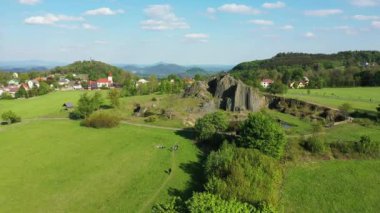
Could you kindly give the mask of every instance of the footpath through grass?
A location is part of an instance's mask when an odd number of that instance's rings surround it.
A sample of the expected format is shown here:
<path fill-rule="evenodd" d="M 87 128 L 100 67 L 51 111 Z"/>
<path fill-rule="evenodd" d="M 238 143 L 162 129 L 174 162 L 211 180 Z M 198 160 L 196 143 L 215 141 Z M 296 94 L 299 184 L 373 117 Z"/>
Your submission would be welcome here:
<path fill-rule="evenodd" d="M 292 167 L 287 170 L 283 192 L 282 202 L 285 212 L 354 212 L 378 212 L 380 208 L 380 160 L 351 160 L 349 161 L 324 161 L 311 163 L 307 163 Z"/>
<path fill-rule="evenodd" d="M 186 189 L 191 176 L 190 172 L 182 169 L 197 162 L 199 151 L 192 142 L 172 131 L 123 125 L 113 129 L 92 129 L 79 126 L 78 122 L 60 120 L 44 121 L 26 122 L 10 126 L 2 127 L 0 137 L 0 212 L 139 212 L 143 206 L 148 206 L 145 212 L 149 212 L 152 204 L 167 199 L 169 188 L 181 190 Z M 179 149 L 174 155 L 167 149 L 158 149 L 155 145 L 163 145 L 169 147 L 179 144 Z M 165 172 L 169 168 L 173 168 L 170 180 Z M 154 203 L 147 203 L 150 199 Z"/>
<path fill-rule="evenodd" d="M 286 97 L 294 98 L 332 107 L 337 108 L 344 103 L 349 103 L 356 109 L 371 111 L 376 111 L 376 107 L 380 104 L 380 87 L 357 87 L 353 88 L 332 88 L 314 89 L 310 89 L 310 95 L 307 89 L 290 89 L 285 96 Z"/>

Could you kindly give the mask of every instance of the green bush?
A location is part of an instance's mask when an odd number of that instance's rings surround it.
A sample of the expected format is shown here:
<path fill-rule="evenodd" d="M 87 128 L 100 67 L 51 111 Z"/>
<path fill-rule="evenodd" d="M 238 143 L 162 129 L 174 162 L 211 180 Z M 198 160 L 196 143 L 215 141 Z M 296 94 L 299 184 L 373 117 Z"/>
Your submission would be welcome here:
<path fill-rule="evenodd" d="M 218 133 L 226 131 L 228 127 L 228 119 L 225 113 L 221 112 L 217 112 L 209 114 L 208 114 L 204 116 L 204 117 L 197 120 L 195 124 L 195 130 L 197 134 L 197 139 L 200 141 L 205 141 L 213 139 Z"/>
<path fill-rule="evenodd" d="M 359 141 L 358 141 L 354 143 L 354 150 L 362 154 L 369 155 L 378 155 L 379 153 L 379 143 L 375 141 L 374 141 L 368 136 L 362 136 Z"/>
<path fill-rule="evenodd" d="M 97 111 L 92 114 L 84 120 L 82 121 L 82 125 L 87 127 L 100 128 L 112 128 L 118 126 L 120 122 L 120 118 L 116 115 L 112 113 L 103 111 Z"/>
<path fill-rule="evenodd" d="M 239 145 L 248 148 L 252 148 L 260 150 L 264 154 L 277 158 L 279 158 L 283 155 L 284 147 L 286 143 L 285 134 L 283 128 L 273 119 L 267 115 L 263 113 L 258 113 L 254 114 L 250 114 L 247 119 L 243 124 L 239 131 L 240 138 L 238 142 Z"/>
<path fill-rule="evenodd" d="M 353 145 L 353 143 L 352 142 L 340 141 L 340 140 L 330 144 L 330 146 L 332 149 L 336 149 L 338 151 L 343 154 L 350 154 L 354 152 L 355 151 Z"/>
<path fill-rule="evenodd" d="M 219 195 L 224 199 L 237 199 L 240 201 L 249 203 L 253 205 L 257 205 L 263 202 L 267 203 L 272 206 L 276 206 L 279 198 L 279 190 L 282 177 L 279 162 L 274 158 L 264 155 L 257 150 L 251 149 L 237 148 L 233 145 L 223 144 L 220 150 L 210 154 L 206 162 L 205 169 L 208 180 L 205 187 L 208 192 Z"/>
<path fill-rule="evenodd" d="M 69 113 L 69 118 L 73 120 L 77 120 L 84 119 L 84 117 L 81 112 L 77 111 L 79 110 L 75 110 Z"/>
<path fill-rule="evenodd" d="M 324 138 L 315 135 L 303 141 L 301 145 L 308 151 L 313 153 L 320 154 L 324 153 L 326 150 L 326 143 L 324 139 Z"/>
<path fill-rule="evenodd" d="M 9 124 L 11 124 L 21 122 L 21 117 L 16 115 L 17 114 L 12 111 L 7 111 L 2 114 L 2 117 L 3 121 Z"/>
<path fill-rule="evenodd" d="M 246 203 L 239 202 L 235 199 L 227 200 L 222 199 L 220 196 L 207 193 L 195 193 L 191 199 L 187 203 L 189 212 L 196 213 L 233 213 L 252 213 L 259 212 L 255 207 Z"/>
<path fill-rule="evenodd" d="M 152 207 L 152 213 L 181 213 L 186 211 L 186 207 L 183 201 L 178 197 L 173 197 L 164 203 L 156 204 Z"/>

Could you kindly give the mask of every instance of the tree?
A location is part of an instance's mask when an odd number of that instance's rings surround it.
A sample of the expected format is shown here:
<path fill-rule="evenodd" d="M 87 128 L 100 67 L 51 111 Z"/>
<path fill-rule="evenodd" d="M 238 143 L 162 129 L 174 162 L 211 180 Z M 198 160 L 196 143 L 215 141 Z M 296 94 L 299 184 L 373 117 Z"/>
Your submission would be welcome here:
<path fill-rule="evenodd" d="M 13 111 L 7 111 L 2 114 L 2 117 L 3 121 L 8 123 L 9 124 L 20 122 L 21 122 L 21 117 L 17 116 Z"/>
<path fill-rule="evenodd" d="M 51 90 L 50 86 L 45 82 L 40 82 L 40 85 L 38 89 L 38 95 L 43 95 L 48 94 Z"/>
<path fill-rule="evenodd" d="M 287 92 L 288 87 L 279 81 L 277 81 L 275 82 L 268 87 L 267 91 L 272 94 L 283 94 Z"/>
<path fill-rule="evenodd" d="M 195 132 L 196 130 L 198 140 L 202 141 L 206 141 L 215 138 L 216 135 L 221 132 L 225 131 L 228 127 L 228 120 L 226 114 L 222 112 L 216 112 L 214 113 L 208 114 L 204 116 L 204 117 L 197 120 L 195 124 Z"/>
<path fill-rule="evenodd" d="M 210 194 L 212 193 L 195 193 L 191 199 L 187 202 L 188 206 L 189 212 L 195 213 L 214 212 L 222 213 L 237 212 L 245 212 L 249 213 L 262 212 L 260 211 L 259 211 L 253 206 L 249 204 L 240 202 L 235 199 L 229 200 L 225 200 L 220 197 L 221 196 Z"/>
<path fill-rule="evenodd" d="M 286 141 L 284 131 L 280 125 L 270 117 L 263 113 L 256 113 L 254 114 L 250 114 L 243 124 L 240 129 L 239 135 L 240 135 L 239 145 L 248 148 L 258 149 L 263 153 L 267 155 L 271 156 L 275 158 L 279 158 L 283 155 L 284 148 Z"/>
<path fill-rule="evenodd" d="M 87 117 L 92 113 L 100 108 L 100 107 L 103 102 L 101 95 L 101 93 L 97 92 L 91 97 L 86 93 L 81 96 L 78 102 L 78 106 L 76 110 L 77 110 L 82 117 Z"/>
<path fill-rule="evenodd" d="M 18 98 L 28 98 L 29 96 L 28 92 L 27 92 L 23 86 L 22 85 L 16 93 L 15 92 L 15 97 Z"/>
<path fill-rule="evenodd" d="M 260 151 L 253 149 L 238 148 L 230 144 L 224 143 L 222 147 L 217 151 L 214 151 L 209 154 L 205 166 L 205 171 L 207 178 L 207 182 L 205 186 L 206 191 L 220 196 L 225 200 L 236 199 L 255 205 L 259 203 L 266 203 L 272 205 L 277 204 L 279 199 L 279 191 L 281 184 L 281 171 L 279 162 L 275 159 L 269 156 L 262 154 Z"/>
<path fill-rule="evenodd" d="M 117 89 L 111 89 L 108 94 L 108 98 L 110 101 L 112 106 L 116 108 L 120 106 L 120 100 L 121 94 L 119 90 Z"/>

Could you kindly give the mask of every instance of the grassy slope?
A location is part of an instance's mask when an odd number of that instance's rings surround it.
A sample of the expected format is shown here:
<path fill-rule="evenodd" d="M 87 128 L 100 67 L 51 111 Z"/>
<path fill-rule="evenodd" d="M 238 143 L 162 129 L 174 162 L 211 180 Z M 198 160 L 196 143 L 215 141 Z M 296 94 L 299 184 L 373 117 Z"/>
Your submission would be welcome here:
<path fill-rule="evenodd" d="M 328 161 L 304 164 L 291 168 L 287 171 L 285 184 L 283 190 L 283 203 L 286 212 L 377 212 L 380 208 L 380 201 L 379 197 L 380 185 L 380 160 L 374 160 L 372 161 Z"/>
<path fill-rule="evenodd" d="M 295 98 L 312 102 L 319 104 L 337 108 L 344 103 L 350 103 L 353 107 L 357 109 L 361 109 L 371 111 L 376 111 L 376 107 L 380 104 L 380 87 L 373 87 L 363 88 L 357 87 L 355 88 L 326 88 L 318 90 L 310 90 L 310 95 L 308 94 L 306 89 L 298 90 L 288 90 L 288 93 L 284 96 Z"/>
<path fill-rule="evenodd" d="M 167 150 L 158 150 L 155 145 L 160 144 L 171 146 L 178 143 L 181 149 L 174 156 L 175 166 L 171 177 L 168 183 L 158 195 L 158 200 L 166 199 L 168 187 L 184 189 L 191 176 L 179 168 L 180 164 L 197 161 L 197 148 L 189 141 L 171 131 L 143 128 L 124 125 L 115 129 L 99 130 L 80 127 L 77 122 L 69 121 L 40 121 L 14 125 L 1 128 L 0 143 L 0 212 L 93 212 L 97 211 L 108 212 L 114 212 L 137 211 L 153 196 L 168 176 L 164 171 L 171 166 L 172 154 Z"/>

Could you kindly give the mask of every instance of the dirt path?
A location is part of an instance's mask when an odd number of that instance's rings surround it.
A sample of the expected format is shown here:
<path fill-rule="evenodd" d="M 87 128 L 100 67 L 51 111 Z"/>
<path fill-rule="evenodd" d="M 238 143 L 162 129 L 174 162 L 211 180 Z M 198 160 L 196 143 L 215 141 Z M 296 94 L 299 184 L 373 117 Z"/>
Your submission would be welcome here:
<path fill-rule="evenodd" d="M 168 183 L 172 178 L 173 177 L 176 170 L 175 169 L 175 151 L 172 151 L 171 156 L 171 172 L 165 180 L 155 192 L 145 203 L 138 212 L 140 213 L 147 212 L 148 209 L 157 198 L 162 191 L 164 190 Z"/>
<path fill-rule="evenodd" d="M 122 124 L 130 125 L 139 127 L 143 127 L 159 129 L 169 130 L 176 131 L 189 131 L 187 130 L 182 128 L 178 128 L 168 127 L 158 126 L 146 124 L 142 124 L 134 123 L 126 121 L 121 121 Z"/>

